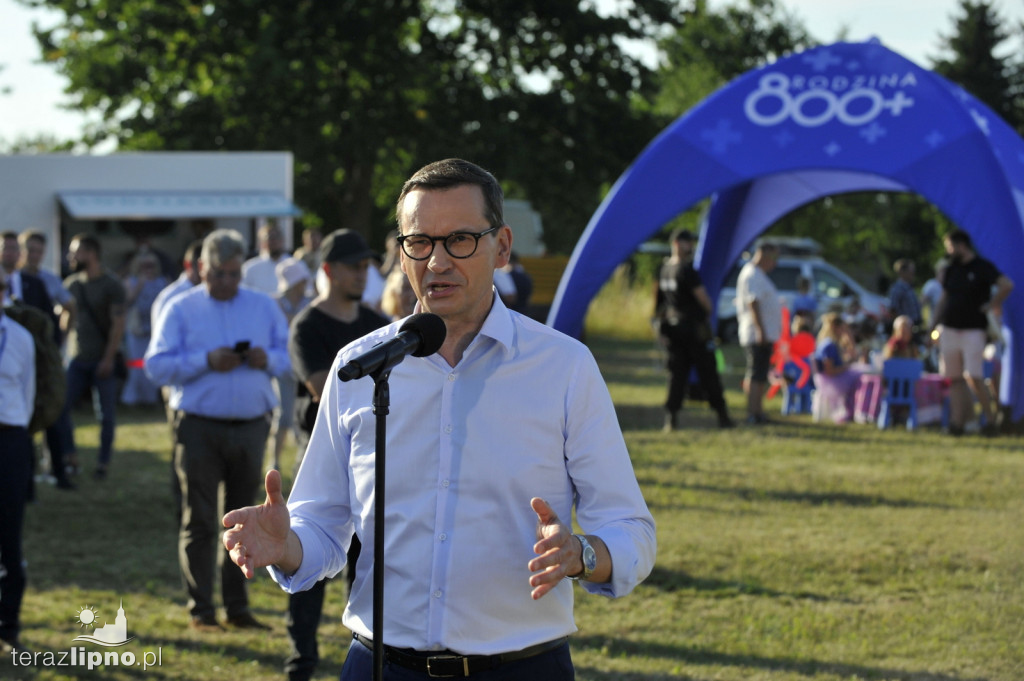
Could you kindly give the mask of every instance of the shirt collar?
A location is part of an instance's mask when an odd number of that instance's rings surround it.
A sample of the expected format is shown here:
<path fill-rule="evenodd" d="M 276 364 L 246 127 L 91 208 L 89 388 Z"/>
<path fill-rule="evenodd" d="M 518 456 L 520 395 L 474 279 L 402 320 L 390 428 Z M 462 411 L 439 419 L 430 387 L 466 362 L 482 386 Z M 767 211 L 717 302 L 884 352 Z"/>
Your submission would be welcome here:
<path fill-rule="evenodd" d="M 480 336 L 485 336 L 494 340 L 503 345 L 507 352 L 511 352 L 514 341 L 514 327 L 509 309 L 504 304 L 495 287 L 492 286 L 493 300 L 491 308 L 477 336 L 470 345 L 470 348 Z M 413 310 L 413 314 L 425 312 L 417 300 Z"/>
<path fill-rule="evenodd" d="M 512 350 L 514 339 L 514 328 L 511 313 L 504 304 L 496 289 L 492 288 L 493 292 L 493 301 L 492 306 L 480 330 L 479 335 L 491 338 L 504 346 L 507 353 Z"/>

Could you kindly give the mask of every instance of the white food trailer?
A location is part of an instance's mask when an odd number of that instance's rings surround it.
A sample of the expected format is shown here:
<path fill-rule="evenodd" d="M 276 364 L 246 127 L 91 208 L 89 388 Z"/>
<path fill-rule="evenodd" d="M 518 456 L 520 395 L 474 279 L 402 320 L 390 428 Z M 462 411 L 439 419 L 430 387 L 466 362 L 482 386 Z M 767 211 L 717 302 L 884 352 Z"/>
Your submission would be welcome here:
<path fill-rule="evenodd" d="M 300 214 L 293 201 L 293 158 L 291 152 L 139 152 L 96 156 L 61 154 L 23 155 L 0 155 L 0 227 L 19 233 L 30 228 L 41 230 L 48 238 L 45 266 L 60 273 L 63 257 L 72 236 L 82 232 L 94 234 L 102 243 L 104 264 L 115 270 L 122 267 L 129 256 L 143 243 L 168 255 L 177 268 L 188 244 L 217 228 L 234 228 L 245 237 L 251 251 L 255 248 L 255 230 L 263 220 L 274 218 L 281 224 L 288 249 L 292 249 L 292 219 Z"/>

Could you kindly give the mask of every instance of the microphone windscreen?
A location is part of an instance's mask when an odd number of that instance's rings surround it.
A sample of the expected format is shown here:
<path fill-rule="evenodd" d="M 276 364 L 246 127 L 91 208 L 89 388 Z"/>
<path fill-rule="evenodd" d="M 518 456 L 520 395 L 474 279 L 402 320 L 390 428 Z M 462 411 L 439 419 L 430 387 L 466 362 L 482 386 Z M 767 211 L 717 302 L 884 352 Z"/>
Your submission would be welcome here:
<path fill-rule="evenodd" d="M 413 331 L 419 334 L 422 340 L 418 349 L 412 355 L 418 357 L 424 357 L 436 353 L 442 345 L 446 336 L 446 326 L 443 320 L 437 315 L 430 313 L 419 313 L 410 316 L 401 326 L 398 332 Z"/>

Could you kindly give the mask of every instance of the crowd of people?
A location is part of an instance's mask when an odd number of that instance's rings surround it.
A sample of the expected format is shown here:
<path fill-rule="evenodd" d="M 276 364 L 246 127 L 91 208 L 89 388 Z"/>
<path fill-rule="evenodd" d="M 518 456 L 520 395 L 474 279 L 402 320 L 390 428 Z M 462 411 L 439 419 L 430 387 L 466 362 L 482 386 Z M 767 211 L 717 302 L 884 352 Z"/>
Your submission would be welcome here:
<path fill-rule="evenodd" d="M 71 273 L 63 279 L 41 267 L 47 240 L 38 231 L 4 232 L 0 286 L 5 305 L 35 308 L 48 342 L 63 348 L 67 397 L 44 431 L 55 486 L 74 491 L 80 467 L 71 410 L 91 390 L 101 436 L 92 477 L 104 481 L 114 458 L 117 404 L 164 404 L 172 434 L 172 489 L 178 521 L 178 557 L 188 605 L 188 626 L 203 635 L 231 628 L 268 629 L 250 610 L 246 580 L 262 567 L 288 592 L 289 679 L 310 679 L 318 663 L 317 634 L 327 582 L 344 571 L 349 593 L 343 622 L 355 635 L 341 678 L 366 678 L 371 663 L 373 526 L 375 419 L 368 418 L 369 382 L 344 384 L 331 368 L 395 334 L 398 323 L 417 310 L 439 315 L 448 333 L 436 355 L 411 358 L 393 370 L 393 427 L 406 434 L 389 481 L 386 589 L 405 598 L 406 608 L 385 613 L 387 663 L 432 675 L 431 662 L 453 670 L 507 668 L 512 677 L 573 678 L 566 636 L 573 631 L 572 583 L 603 596 L 625 596 L 651 571 L 655 552 L 654 523 L 637 485 L 610 398 L 593 359 L 583 346 L 519 313 L 527 307 L 532 285 L 512 253 L 512 232 L 502 219 L 502 193 L 493 175 L 470 163 L 452 158 L 421 169 L 404 185 L 383 259 L 355 231 L 306 229 L 299 250 L 288 254 L 280 225 L 266 222 L 257 231 L 258 253 L 251 257 L 240 233 L 218 228 L 186 248 L 180 276 L 171 282 L 160 257 L 148 247 L 136 250 L 122 277 L 107 270 L 100 240 L 86 232 L 72 237 L 66 256 Z M 850 421 L 859 372 L 890 357 L 934 357 L 950 384 L 950 434 L 961 435 L 979 402 L 986 435 L 995 433 L 996 409 L 981 364 L 992 325 L 1014 284 L 974 250 L 967 234 L 955 229 L 943 240 L 947 254 L 919 295 L 912 261 L 896 261 L 887 319 L 870 319 L 854 306 L 821 314 L 808 281 L 786 310 L 770 277 L 780 251 L 770 240 L 760 243 L 736 280 L 739 335 L 746 357 L 746 425 L 768 424 L 764 399 L 773 383 L 793 379 L 776 371 L 784 337 L 816 335 L 806 355 L 817 390 L 833 395 L 835 421 Z M 18 645 L 20 603 L 25 583 L 20 534 L 35 454 L 29 429 L 38 387 L 32 371 L 40 338 L 0 313 L 0 452 L 5 473 L 0 483 L 0 643 Z M 656 300 L 658 334 L 667 351 L 669 375 L 664 430 L 677 430 L 692 371 L 721 428 L 733 428 L 716 362 L 711 301 L 694 265 L 696 236 L 682 229 L 671 236 L 672 253 L 659 272 Z M 279 469 L 290 432 L 297 443 L 295 485 L 286 504 Z M 214 596 L 219 578 L 223 619 Z M 262 483 L 267 501 L 254 506 Z"/>
<path fill-rule="evenodd" d="M 821 311 L 809 280 L 801 277 L 796 294 L 785 306 L 770 276 L 779 258 L 779 247 L 770 240 L 762 240 L 738 275 L 736 291 L 739 342 L 745 351 L 747 368 L 743 381 L 748 425 L 769 423 L 762 403 L 772 385 L 792 386 L 802 375 L 790 362 L 808 367 L 820 412 L 837 423 L 854 420 L 854 398 L 863 372 L 879 372 L 887 358 L 921 359 L 924 370 L 941 373 L 949 385 L 949 434 L 958 436 L 975 423 L 983 435 L 998 434 L 998 366 L 1001 353 L 1001 306 L 1013 289 L 1013 282 L 975 251 L 968 233 L 956 228 L 944 237 L 945 256 L 935 266 L 935 275 L 917 291 L 914 261 L 903 257 L 893 264 L 895 279 L 888 291 L 886 312 L 880 317 L 866 314 L 855 298 L 844 308 Z M 673 430 L 691 379 L 691 367 L 696 369 L 696 380 L 723 427 L 729 425 L 721 395 L 721 383 L 716 371 L 708 321 L 712 305 L 692 263 L 696 237 L 683 230 L 672 235 L 672 255 L 662 267 L 657 289 L 656 312 L 660 340 L 667 351 L 669 383 L 664 430 Z"/>

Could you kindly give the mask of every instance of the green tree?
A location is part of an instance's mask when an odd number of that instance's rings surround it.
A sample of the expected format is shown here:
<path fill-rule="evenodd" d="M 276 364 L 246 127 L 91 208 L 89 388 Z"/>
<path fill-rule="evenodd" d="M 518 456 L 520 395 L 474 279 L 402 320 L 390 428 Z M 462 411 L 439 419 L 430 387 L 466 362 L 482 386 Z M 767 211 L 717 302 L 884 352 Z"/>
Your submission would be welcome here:
<path fill-rule="evenodd" d="M 1012 126 L 1020 131 L 1024 125 L 1024 116 L 1014 100 L 1020 91 L 1021 79 L 1021 67 L 1008 56 L 997 56 L 1000 46 L 1013 36 L 991 1 L 960 0 L 959 16 L 954 17 L 954 30 L 950 35 L 942 37 L 941 44 L 947 56 L 934 60 L 933 70 L 963 87 L 991 108 Z"/>
<path fill-rule="evenodd" d="M 741 0 L 715 10 L 709 9 L 707 0 L 697 0 L 694 7 L 678 30 L 660 42 L 667 63 L 659 74 L 660 88 L 654 109 L 661 115 L 673 119 L 691 108 L 719 88 L 742 74 L 793 52 L 816 44 L 803 25 L 774 0 Z"/>
<path fill-rule="evenodd" d="M 411 170 L 429 160 L 456 155 L 476 160 L 507 182 L 508 195 L 529 198 L 544 215 L 550 248 L 568 250 L 607 187 L 657 130 L 650 116 L 633 104 L 652 92 L 652 71 L 621 47 L 622 39 L 644 39 L 675 18 L 677 9 L 671 0 L 638 0 L 612 17 L 599 14 L 593 4 L 569 0 L 399 0 L 319 2 L 315 0 L 239 0 L 229 3 L 174 0 L 18 0 L 62 11 L 63 21 L 36 32 L 45 58 L 67 77 L 74 108 L 99 113 L 102 121 L 88 134 L 90 144 L 113 135 L 120 150 L 291 150 L 295 155 L 295 193 L 309 224 L 356 228 L 368 234 L 383 234 L 400 182 Z"/>

